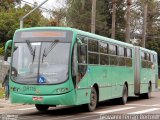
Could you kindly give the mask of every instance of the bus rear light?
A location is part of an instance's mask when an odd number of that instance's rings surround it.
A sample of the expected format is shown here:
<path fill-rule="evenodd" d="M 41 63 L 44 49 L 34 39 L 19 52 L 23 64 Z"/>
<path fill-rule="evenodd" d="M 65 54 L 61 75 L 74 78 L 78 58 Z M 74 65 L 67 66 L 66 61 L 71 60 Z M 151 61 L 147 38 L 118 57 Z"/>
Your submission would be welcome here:
<path fill-rule="evenodd" d="M 43 97 L 33 97 L 32 100 L 35 101 L 42 101 L 43 99 Z"/>

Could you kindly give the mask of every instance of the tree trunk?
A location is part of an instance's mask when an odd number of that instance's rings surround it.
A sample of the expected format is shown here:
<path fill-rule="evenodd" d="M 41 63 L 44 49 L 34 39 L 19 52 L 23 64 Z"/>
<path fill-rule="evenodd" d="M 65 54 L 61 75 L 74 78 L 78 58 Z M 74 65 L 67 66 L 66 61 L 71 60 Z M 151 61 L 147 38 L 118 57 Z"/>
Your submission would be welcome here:
<path fill-rule="evenodd" d="M 92 0 L 92 10 L 91 23 L 91 32 L 94 33 L 95 33 L 95 26 L 96 12 L 96 0 Z"/>
<path fill-rule="evenodd" d="M 125 39 L 127 40 L 124 40 L 128 43 L 130 43 L 130 12 L 131 0 L 127 0 L 127 11 L 126 15 L 127 13 L 126 20 L 126 28 Z"/>
<path fill-rule="evenodd" d="M 115 39 L 115 30 L 116 16 L 116 0 L 112 0 L 113 7 L 112 8 L 112 33 L 111 38 L 114 39 Z"/>
<path fill-rule="evenodd" d="M 143 21 L 143 25 L 142 38 L 142 47 L 144 47 L 145 49 L 146 37 L 146 33 L 147 19 L 147 13 L 148 3 L 146 1 L 144 8 L 144 12 Z"/>

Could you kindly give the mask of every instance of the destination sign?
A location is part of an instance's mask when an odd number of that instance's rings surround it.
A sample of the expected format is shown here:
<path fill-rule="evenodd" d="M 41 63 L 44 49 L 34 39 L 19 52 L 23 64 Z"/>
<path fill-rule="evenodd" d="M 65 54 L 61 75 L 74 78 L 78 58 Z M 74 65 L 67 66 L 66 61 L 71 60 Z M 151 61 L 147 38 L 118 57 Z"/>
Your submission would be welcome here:
<path fill-rule="evenodd" d="M 68 30 L 53 30 L 55 29 L 51 30 L 45 29 L 41 30 L 35 29 L 33 30 L 29 30 L 17 31 L 15 34 L 14 38 L 14 42 L 18 43 L 22 42 L 26 42 L 26 40 L 30 41 L 31 43 L 34 42 L 52 42 L 56 40 L 58 40 L 60 42 L 70 42 L 72 41 L 73 33 L 72 31 Z"/>
<path fill-rule="evenodd" d="M 39 37 L 66 37 L 66 32 L 62 32 L 58 31 L 60 32 L 56 31 L 45 31 L 39 32 L 41 31 L 36 31 L 34 32 L 22 32 L 21 37 L 22 38 L 26 38 Z"/>

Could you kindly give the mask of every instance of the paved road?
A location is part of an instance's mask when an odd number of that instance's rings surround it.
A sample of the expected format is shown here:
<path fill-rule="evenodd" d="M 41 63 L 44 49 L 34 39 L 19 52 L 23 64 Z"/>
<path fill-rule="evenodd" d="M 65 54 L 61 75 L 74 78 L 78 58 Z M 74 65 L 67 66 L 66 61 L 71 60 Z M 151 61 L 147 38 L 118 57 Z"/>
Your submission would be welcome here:
<path fill-rule="evenodd" d="M 35 107 L 32 105 L 7 105 L 9 104 L 4 102 L 4 103 L 0 103 L 0 107 L 2 104 L 5 106 L 5 103 L 6 107 L 1 107 L 0 108 L 0 115 L 1 113 L 3 117 L 9 116 L 7 117 L 14 117 L 19 119 L 17 120 L 85 120 L 85 119 L 89 120 L 116 119 L 122 118 L 125 119 L 131 119 L 133 120 L 142 118 L 145 119 L 149 118 L 160 119 L 160 92 L 156 92 L 152 94 L 152 98 L 148 99 L 141 99 L 137 97 L 130 97 L 126 105 L 120 105 L 115 102 L 111 101 L 107 101 L 100 103 L 96 111 L 92 112 L 86 112 L 83 108 L 82 106 L 76 107 L 68 107 L 60 106 L 51 108 L 46 112 L 41 112 L 37 111 Z"/>

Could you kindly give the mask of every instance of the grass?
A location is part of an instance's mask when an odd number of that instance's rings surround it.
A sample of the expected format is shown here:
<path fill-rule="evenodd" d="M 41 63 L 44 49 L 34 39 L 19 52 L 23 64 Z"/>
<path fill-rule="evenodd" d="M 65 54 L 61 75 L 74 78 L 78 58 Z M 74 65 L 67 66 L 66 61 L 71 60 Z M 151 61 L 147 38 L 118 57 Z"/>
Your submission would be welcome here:
<path fill-rule="evenodd" d="M 0 88 L 0 99 L 4 98 L 5 97 L 4 94 L 5 90 L 4 92 L 4 88 Z"/>

